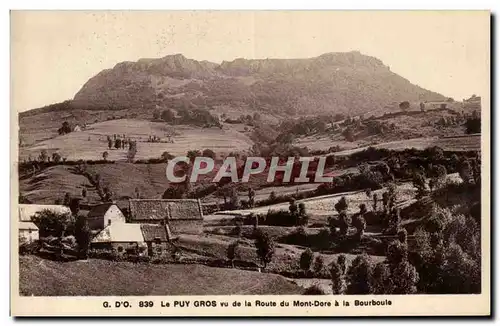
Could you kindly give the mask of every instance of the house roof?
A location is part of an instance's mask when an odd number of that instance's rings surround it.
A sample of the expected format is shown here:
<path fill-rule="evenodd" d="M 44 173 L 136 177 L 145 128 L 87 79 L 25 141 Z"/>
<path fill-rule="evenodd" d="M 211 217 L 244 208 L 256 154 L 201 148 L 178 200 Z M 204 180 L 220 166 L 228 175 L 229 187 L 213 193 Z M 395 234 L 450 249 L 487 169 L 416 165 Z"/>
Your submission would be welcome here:
<path fill-rule="evenodd" d="M 140 224 L 124 223 L 115 223 L 108 226 L 101 231 L 92 239 L 92 243 L 98 243 L 121 242 L 144 242 L 144 238 L 142 233 Z"/>
<path fill-rule="evenodd" d="M 32 218 L 35 214 L 44 210 L 48 210 L 55 213 L 62 214 L 66 213 L 71 214 L 71 210 L 67 206 L 61 205 L 48 205 L 28 204 L 19 204 L 19 220 L 26 222 L 32 221 Z"/>
<path fill-rule="evenodd" d="M 153 241 L 157 239 L 161 240 L 162 241 L 169 241 L 170 237 L 170 236 L 167 232 L 165 226 L 161 225 L 153 224 L 140 224 L 141 230 L 145 241 Z"/>
<path fill-rule="evenodd" d="M 130 199 L 129 204 L 130 212 L 132 220 L 162 220 L 166 218 L 170 220 L 203 220 L 203 214 L 201 204 L 198 199 Z"/>
<path fill-rule="evenodd" d="M 39 228 L 32 222 L 28 222 L 20 221 L 18 225 L 18 229 L 21 230 L 39 230 Z"/>
<path fill-rule="evenodd" d="M 105 215 L 109 208 L 113 205 L 116 205 L 113 203 L 102 203 L 104 204 L 100 204 L 93 206 L 92 207 L 87 216 L 87 217 L 91 218 L 96 217 L 101 217 Z"/>

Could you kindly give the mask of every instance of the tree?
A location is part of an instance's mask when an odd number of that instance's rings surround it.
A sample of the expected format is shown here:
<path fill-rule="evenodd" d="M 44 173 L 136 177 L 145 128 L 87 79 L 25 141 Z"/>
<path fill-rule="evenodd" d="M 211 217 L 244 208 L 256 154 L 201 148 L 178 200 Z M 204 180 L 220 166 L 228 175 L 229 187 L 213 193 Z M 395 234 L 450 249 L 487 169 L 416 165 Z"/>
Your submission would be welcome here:
<path fill-rule="evenodd" d="M 255 192 L 251 186 L 248 190 L 248 206 L 251 208 L 253 208 L 255 204 Z"/>
<path fill-rule="evenodd" d="M 44 150 L 41 150 L 39 157 L 39 161 L 43 162 L 47 161 L 49 157 L 46 149 L 42 149 Z"/>
<path fill-rule="evenodd" d="M 391 268 L 391 280 L 393 285 L 392 294 L 413 294 L 417 292 L 417 288 L 416 286 L 419 280 L 419 275 L 416 270 L 416 268 L 407 260 L 405 260 Z"/>
<path fill-rule="evenodd" d="M 471 183 L 472 175 L 472 169 L 470 163 L 467 159 L 463 159 L 460 163 L 459 168 L 459 174 L 464 183 L 467 184 Z"/>
<path fill-rule="evenodd" d="M 72 222 L 72 216 L 68 213 L 60 214 L 47 209 L 45 209 L 36 213 L 32 218 L 33 223 L 38 226 L 39 230 L 40 237 L 44 237 L 51 236 L 59 237 L 63 236 L 64 232 L 69 224 Z"/>
<path fill-rule="evenodd" d="M 234 269 L 234 260 L 237 256 L 237 252 L 239 244 L 239 241 L 235 241 L 229 244 L 227 251 L 227 257 L 230 262 L 231 262 L 231 265 Z"/>
<path fill-rule="evenodd" d="M 110 188 L 108 187 L 104 187 L 103 192 L 104 190 L 104 195 L 102 199 L 105 202 L 111 202 L 113 194 Z"/>
<path fill-rule="evenodd" d="M 60 154 L 56 152 L 55 151 L 52 155 L 52 161 L 56 163 L 59 163 L 60 162 L 62 158 Z"/>
<path fill-rule="evenodd" d="M 59 135 L 63 135 L 71 132 L 72 130 L 70 124 L 66 121 L 65 120 L 62 124 L 62 125 L 58 130 Z"/>
<path fill-rule="evenodd" d="M 70 205 L 71 200 L 71 196 L 69 192 L 66 192 L 63 200 L 63 204 L 62 205 L 69 207 Z"/>
<path fill-rule="evenodd" d="M 162 160 L 165 162 L 167 162 L 175 157 L 175 156 L 171 154 L 167 151 L 164 151 L 161 155 Z"/>
<path fill-rule="evenodd" d="M 321 255 L 317 255 L 315 259 L 313 265 L 313 270 L 316 275 L 317 276 L 321 276 L 324 266 L 324 260 L 322 256 Z"/>
<path fill-rule="evenodd" d="M 303 226 L 307 225 L 309 220 L 309 216 L 307 213 L 305 204 L 302 201 L 298 206 L 298 224 Z"/>
<path fill-rule="evenodd" d="M 255 243 L 257 254 L 265 270 L 266 266 L 270 263 L 275 252 L 275 246 L 274 242 L 272 238 L 270 238 L 268 234 L 263 232 L 259 229 L 257 229 Z"/>
<path fill-rule="evenodd" d="M 342 274 L 346 274 L 347 272 L 347 259 L 345 255 L 344 254 L 340 254 L 337 258 L 337 262 L 339 265 L 341 269 Z"/>
<path fill-rule="evenodd" d="M 300 257 L 299 265 L 301 269 L 305 271 L 306 273 L 309 271 L 312 264 L 314 258 L 314 254 L 310 248 L 307 248 L 307 249 L 303 251 Z"/>
<path fill-rule="evenodd" d="M 153 120 L 159 120 L 160 118 L 160 112 L 157 110 L 156 109 L 153 113 Z"/>
<path fill-rule="evenodd" d="M 173 111 L 169 109 L 162 111 L 161 115 L 161 119 L 166 122 L 174 122 L 175 120 L 175 115 Z"/>
<path fill-rule="evenodd" d="M 190 162 L 194 162 L 195 158 L 203 155 L 201 153 L 199 150 L 191 150 L 189 151 L 188 151 L 186 156 L 189 158 Z"/>
<path fill-rule="evenodd" d="M 347 235 L 350 222 L 350 220 L 346 212 L 347 211 L 341 211 L 339 214 L 339 221 L 338 219 L 340 234 L 344 236 L 346 236 Z"/>
<path fill-rule="evenodd" d="M 134 159 L 137 152 L 137 145 L 136 141 L 130 141 L 129 144 L 129 149 L 127 153 L 127 161 L 129 162 L 133 162 Z"/>
<path fill-rule="evenodd" d="M 120 138 L 117 138 L 115 141 L 114 147 L 116 148 L 114 149 L 120 149 L 122 146 L 122 142 Z"/>
<path fill-rule="evenodd" d="M 205 149 L 204 151 L 203 149 L 202 156 L 204 157 L 208 157 L 214 159 L 216 158 L 216 154 L 213 150 L 209 149 Z"/>
<path fill-rule="evenodd" d="M 108 149 L 112 149 L 113 147 L 113 142 L 112 138 L 108 136 L 108 140 L 107 138 L 108 144 Z"/>
<path fill-rule="evenodd" d="M 80 209 L 80 198 L 71 198 L 69 206 L 70 210 L 74 217 L 76 217 L 77 216 Z"/>
<path fill-rule="evenodd" d="M 407 245 L 407 233 L 406 229 L 400 229 L 397 234 L 398 238 L 398 239 L 402 244 Z"/>
<path fill-rule="evenodd" d="M 240 202 L 239 197 L 237 191 L 234 187 L 231 187 L 229 191 L 230 191 L 229 201 L 230 209 L 238 209 L 240 206 Z"/>
<path fill-rule="evenodd" d="M 358 255 L 354 260 L 348 271 L 347 276 L 347 282 L 348 284 L 346 294 L 368 294 L 372 293 L 370 285 L 372 270 L 372 264 L 370 259 L 368 255 L 364 254 L 362 255 Z"/>
<path fill-rule="evenodd" d="M 332 290 L 333 294 L 343 294 L 345 290 L 345 283 L 344 274 L 342 270 L 342 268 L 337 262 L 333 261 L 330 266 L 330 273 L 332 284 Z"/>
<path fill-rule="evenodd" d="M 354 216 L 352 220 L 352 224 L 356 229 L 356 238 L 360 241 L 366 228 L 366 222 L 364 216 L 360 213 L 355 215 Z"/>
<path fill-rule="evenodd" d="M 272 203 L 274 203 L 277 199 L 276 193 L 273 191 L 272 190 L 269 196 L 269 201 Z"/>
<path fill-rule="evenodd" d="M 480 133 L 481 131 L 481 119 L 478 117 L 474 118 L 474 117 L 466 120 L 465 126 L 466 128 L 466 134 Z"/>
<path fill-rule="evenodd" d="M 404 102 L 400 102 L 399 107 L 401 111 L 407 111 L 410 107 L 410 103 L 407 101 L 402 101 Z"/>
<path fill-rule="evenodd" d="M 378 197 L 377 193 L 373 193 L 373 211 L 376 212 L 377 210 Z"/>
<path fill-rule="evenodd" d="M 413 185 L 416 189 L 417 188 L 416 198 L 419 199 L 423 197 L 428 193 L 426 185 L 425 177 L 420 173 L 415 173 L 413 177 Z"/>
<path fill-rule="evenodd" d="M 75 236 L 78 247 L 79 259 L 87 259 L 91 238 L 91 234 L 90 229 L 88 225 L 86 217 L 82 216 L 77 216 L 75 224 Z"/>
<path fill-rule="evenodd" d="M 384 262 L 379 262 L 373 269 L 370 285 L 373 294 L 387 294 L 392 293 L 392 289 L 393 287 L 391 279 L 390 271 L 388 267 Z"/>
<path fill-rule="evenodd" d="M 345 197 L 346 196 L 342 196 L 341 198 L 334 206 L 336 210 L 339 214 L 342 212 L 347 210 L 348 208 L 348 203 Z"/>
<path fill-rule="evenodd" d="M 110 154 L 106 151 L 105 150 L 102 154 L 103 159 L 106 161 L 109 155 Z"/>

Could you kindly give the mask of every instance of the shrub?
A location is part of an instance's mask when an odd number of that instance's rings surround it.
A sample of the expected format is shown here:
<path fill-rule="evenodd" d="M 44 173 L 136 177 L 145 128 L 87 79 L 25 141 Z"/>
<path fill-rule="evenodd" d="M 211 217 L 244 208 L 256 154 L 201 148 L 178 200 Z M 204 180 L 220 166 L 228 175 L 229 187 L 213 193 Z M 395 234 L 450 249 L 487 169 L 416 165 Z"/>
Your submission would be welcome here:
<path fill-rule="evenodd" d="M 307 249 L 303 251 L 300 257 L 300 263 L 299 261 L 300 268 L 306 272 L 308 272 L 310 268 L 314 258 L 314 254 L 310 248 L 307 248 Z"/>
<path fill-rule="evenodd" d="M 315 284 L 306 289 L 303 294 L 306 295 L 324 295 L 326 294 L 322 288 L 319 285 Z"/>
<path fill-rule="evenodd" d="M 232 267 L 234 268 L 234 259 L 238 256 L 237 251 L 239 244 L 239 242 L 237 241 L 233 241 L 228 247 L 226 255 L 227 255 L 227 259 L 231 262 Z"/>
<path fill-rule="evenodd" d="M 356 257 L 352 263 L 348 271 L 347 276 L 348 284 L 346 294 L 368 294 L 372 293 L 370 285 L 372 270 L 372 266 L 370 258 L 365 254 Z"/>
<path fill-rule="evenodd" d="M 275 251 L 275 246 L 274 242 L 269 235 L 263 232 L 259 228 L 256 231 L 256 236 L 255 243 L 257 254 L 264 268 L 264 270 L 271 261 Z"/>
<path fill-rule="evenodd" d="M 332 283 L 332 290 L 333 294 L 343 294 L 345 290 L 345 282 L 343 268 L 340 264 L 335 261 L 331 263 L 330 268 L 330 272 Z"/>
<path fill-rule="evenodd" d="M 372 274 L 371 283 L 371 287 L 373 294 L 387 294 L 392 293 L 392 287 L 393 287 L 391 279 L 390 271 L 388 267 L 385 263 L 379 262 L 374 268 Z"/>
<path fill-rule="evenodd" d="M 324 260 L 322 256 L 321 255 L 317 255 L 315 259 L 313 265 L 313 270 L 316 275 L 316 276 L 320 277 L 322 274 L 322 273 L 324 266 Z"/>

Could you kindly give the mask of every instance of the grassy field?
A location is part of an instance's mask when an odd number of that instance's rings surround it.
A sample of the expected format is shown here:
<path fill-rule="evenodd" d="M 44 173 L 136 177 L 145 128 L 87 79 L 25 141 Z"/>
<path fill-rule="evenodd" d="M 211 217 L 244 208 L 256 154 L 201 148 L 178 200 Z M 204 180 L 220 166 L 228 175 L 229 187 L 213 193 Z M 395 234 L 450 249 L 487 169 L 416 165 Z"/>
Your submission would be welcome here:
<path fill-rule="evenodd" d="M 142 198 L 156 198 L 160 197 L 168 186 L 168 181 L 165 174 L 165 164 L 144 164 L 117 163 L 113 164 L 88 165 L 89 172 L 100 174 L 104 186 L 109 187 L 114 195 L 114 199 L 118 200 L 129 197 L 135 198 L 135 187 L 139 189 Z M 65 193 L 69 192 L 71 196 L 81 196 L 82 188 L 87 188 L 87 199 L 90 201 L 98 201 L 99 197 L 95 189 L 84 176 L 76 174 L 71 166 L 60 165 L 47 168 L 34 176 L 20 181 L 20 192 L 29 200 L 36 203 L 45 204 L 53 204 L 55 199 L 60 199 L 64 198 Z"/>
<path fill-rule="evenodd" d="M 185 154 L 190 150 L 213 149 L 216 153 L 247 150 L 254 144 L 245 133 L 239 131 L 239 125 L 227 125 L 222 128 L 205 128 L 189 126 L 171 126 L 161 122 L 153 122 L 145 120 L 118 119 L 97 123 L 90 125 L 84 130 L 80 132 L 73 132 L 42 141 L 30 146 L 20 148 L 20 160 L 30 157 L 36 158 L 42 149 L 46 149 L 50 154 L 56 151 L 69 160 L 90 160 L 102 159 L 102 152 L 107 151 L 109 160 L 126 161 L 127 149 L 108 149 L 107 136 L 122 135 L 138 142 L 137 147 L 137 153 L 135 159 L 159 158 L 164 151 L 177 155 Z M 150 136 L 160 137 L 164 142 L 153 143 L 147 142 Z M 169 136 L 173 143 L 167 143 Z"/>
<path fill-rule="evenodd" d="M 48 296 L 93 296 L 116 295 L 231 295 L 242 294 L 301 294 L 303 289 L 282 277 L 277 275 L 232 269 L 214 268 L 201 265 L 163 265 L 135 264 L 127 262 L 115 262 L 91 259 L 87 261 L 80 261 L 63 263 L 42 259 L 35 256 L 20 257 L 20 268 L 19 272 L 20 284 L 19 290 L 21 295 Z"/>

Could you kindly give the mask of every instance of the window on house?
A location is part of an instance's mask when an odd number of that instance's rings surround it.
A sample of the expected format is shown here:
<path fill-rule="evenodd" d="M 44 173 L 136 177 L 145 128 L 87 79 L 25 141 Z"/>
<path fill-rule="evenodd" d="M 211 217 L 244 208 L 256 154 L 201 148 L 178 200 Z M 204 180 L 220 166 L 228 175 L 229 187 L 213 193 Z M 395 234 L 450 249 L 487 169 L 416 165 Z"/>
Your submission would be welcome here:
<path fill-rule="evenodd" d="M 111 219 L 108 219 L 108 223 L 106 224 L 111 225 L 111 221 L 112 223 Z"/>

